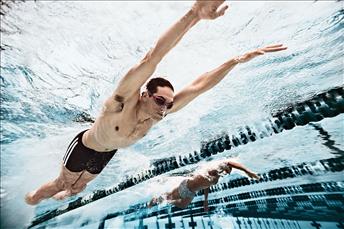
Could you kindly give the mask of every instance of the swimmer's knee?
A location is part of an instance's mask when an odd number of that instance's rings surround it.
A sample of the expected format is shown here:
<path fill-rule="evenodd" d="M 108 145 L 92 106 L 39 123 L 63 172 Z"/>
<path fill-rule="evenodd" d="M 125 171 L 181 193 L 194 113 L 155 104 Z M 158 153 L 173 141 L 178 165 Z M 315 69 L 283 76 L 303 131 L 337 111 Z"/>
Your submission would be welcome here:
<path fill-rule="evenodd" d="M 85 184 L 86 185 L 78 186 L 72 186 L 71 188 L 72 194 L 76 194 L 81 192 L 85 189 L 87 185 Z"/>
<path fill-rule="evenodd" d="M 71 185 L 69 185 L 62 179 L 58 178 L 54 180 L 55 183 L 57 188 L 60 190 L 65 190 L 71 188 Z"/>

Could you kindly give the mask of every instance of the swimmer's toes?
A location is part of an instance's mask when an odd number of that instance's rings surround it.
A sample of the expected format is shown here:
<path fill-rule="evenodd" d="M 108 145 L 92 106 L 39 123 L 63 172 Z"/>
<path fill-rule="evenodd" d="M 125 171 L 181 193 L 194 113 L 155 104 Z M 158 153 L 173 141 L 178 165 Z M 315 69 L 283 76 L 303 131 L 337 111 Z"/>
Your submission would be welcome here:
<path fill-rule="evenodd" d="M 157 204 L 157 199 L 155 196 L 147 205 L 148 208 L 150 208 Z"/>

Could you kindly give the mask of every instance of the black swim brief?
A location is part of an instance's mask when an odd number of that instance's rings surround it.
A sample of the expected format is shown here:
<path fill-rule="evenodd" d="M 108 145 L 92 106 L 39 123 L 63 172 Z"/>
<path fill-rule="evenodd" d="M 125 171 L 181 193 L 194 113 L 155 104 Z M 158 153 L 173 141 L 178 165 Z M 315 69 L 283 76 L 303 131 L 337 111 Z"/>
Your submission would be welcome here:
<path fill-rule="evenodd" d="M 73 172 L 80 172 L 85 170 L 93 174 L 98 174 L 101 172 L 117 151 L 117 149 L 109 152 L 98 152 L 92 149 L 86 147 L 82 142 L 82 135 L 88 130 L 84 130 L 75 137 L 68 147 L 63 159 L 64 164 L 67 169 Z"/>

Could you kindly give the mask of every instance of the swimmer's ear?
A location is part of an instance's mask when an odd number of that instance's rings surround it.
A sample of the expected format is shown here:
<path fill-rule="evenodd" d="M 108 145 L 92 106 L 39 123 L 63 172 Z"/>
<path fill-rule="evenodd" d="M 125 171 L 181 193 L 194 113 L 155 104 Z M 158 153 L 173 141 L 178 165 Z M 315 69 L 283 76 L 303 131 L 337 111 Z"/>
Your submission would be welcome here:
<path fill-rule="evenodd" d="M 226 175 L 231 174 L 232 170 L 232 168 L 230 167 L 228 168 L 226 168 L 225 173 Z"/>

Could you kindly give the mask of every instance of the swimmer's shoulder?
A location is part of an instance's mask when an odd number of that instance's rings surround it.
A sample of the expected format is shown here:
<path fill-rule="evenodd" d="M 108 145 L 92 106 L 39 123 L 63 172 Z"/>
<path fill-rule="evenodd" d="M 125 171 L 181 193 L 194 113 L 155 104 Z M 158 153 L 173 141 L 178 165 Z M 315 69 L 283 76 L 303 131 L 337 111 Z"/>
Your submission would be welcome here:
<path fill-rule="evenodd" d="M 105 112 L 117 113 L 121 113 L 126 110 L 131 110 L 137 106 L 139 99 L 139 93 L 134 93 L 136 94 L 127 99 L 119 95 L 115 94 L 112 95 L 106 99 L 103 105 L 102 111 Z"/>

